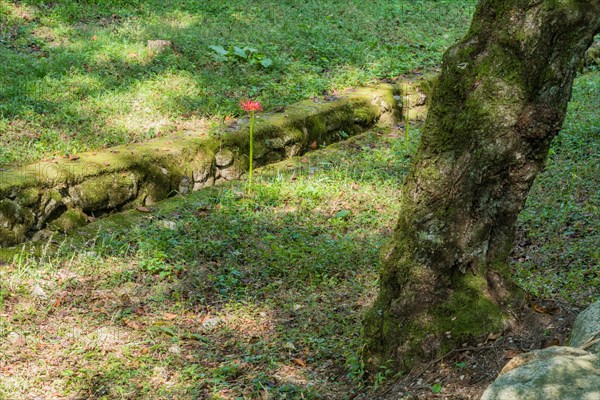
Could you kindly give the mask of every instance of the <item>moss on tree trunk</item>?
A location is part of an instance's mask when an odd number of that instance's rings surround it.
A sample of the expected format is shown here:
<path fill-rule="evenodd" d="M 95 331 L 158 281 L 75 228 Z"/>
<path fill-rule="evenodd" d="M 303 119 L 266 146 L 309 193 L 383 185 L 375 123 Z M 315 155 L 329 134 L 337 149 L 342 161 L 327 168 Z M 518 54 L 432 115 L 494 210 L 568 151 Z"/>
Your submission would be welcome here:
<path fill-rule="evenodd" d="M 506 262 L 512 246 L 515 222 L 535 177 L 543 166 L 552 140 L 562 126 L 574 79 L 580 60 L 600 29 L 600 0 L 481 0 L 477 7 L 470 30 L 464 39 L 449 49 L 444 56 L 441 76 L 434 92 L 421 144 L 411 171 L 403 186 L 401 214 L 392 239 L 382 255 L 383 260 L 378 297 L 365 318 L 365 361 L 373 373 L 380 365 L 387 365 L 406 372 L 417 362 L 426 360 L 468 338 L 504 329 L 509 321 L 511 307 L 519 300 L 520 292 L 512 282 Z"/>

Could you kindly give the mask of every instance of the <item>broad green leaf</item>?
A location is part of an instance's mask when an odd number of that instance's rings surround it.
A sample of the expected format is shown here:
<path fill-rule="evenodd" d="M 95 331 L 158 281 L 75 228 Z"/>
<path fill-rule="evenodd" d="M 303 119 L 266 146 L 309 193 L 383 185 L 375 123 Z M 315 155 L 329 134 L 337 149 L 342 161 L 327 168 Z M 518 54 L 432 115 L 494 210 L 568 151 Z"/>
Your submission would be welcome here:
<path fill-rule="evenodd" d="M 260 64 L 261 64 L 263 68 L 267 68 L 271 67 L 273 63 L 271 59 L 267 58 L 263 58 L 265 59 L 260 60 Z"/>
<path fill-rule="evenodd" d="M 350 215 L 351 213 L 351 211 L 349 210 L 342 210 L 335 214 L 334 218 L 340 218 L 338 219 L 344 218 Z"/>
<path fill-rule="evenodd" d="M 237 56 L 243 59 L 247 59 L 248 57 L 248 55 L 245 50 L 236 46 L 234 46 L 233 49 L 233 53 Z"/>
<path fill-rule="evenodd" d="M 213 45 L 209 45 L 208 47 L 214 51 L 214 52 L 220 56 L 227 56 L 228 52 L 223 46 Z"/>

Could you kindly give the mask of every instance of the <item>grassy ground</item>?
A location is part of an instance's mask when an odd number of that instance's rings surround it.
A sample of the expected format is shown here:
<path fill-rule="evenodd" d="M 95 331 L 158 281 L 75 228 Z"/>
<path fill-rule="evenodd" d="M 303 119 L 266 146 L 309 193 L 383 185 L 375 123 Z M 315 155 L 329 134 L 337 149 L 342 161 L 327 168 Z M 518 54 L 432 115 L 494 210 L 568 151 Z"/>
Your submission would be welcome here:
<path fill-rule="evenodd" d="M 242 0 L 178 1 L 171 0 L 125 1 L 118 0 L 88 1 L 0 0 L 0 166 L 15 165 L 59 153 L 70 153 L 153 137 L 170 132 L 198 127 L 207 116 L 215 120 L 239 113 L 239 98 L 250 97 L 262 101 L 267 110 L 274 110 L 294 101 L 383 78 L 389 78 L 416 69 L 430 69 L 439 62 L 442 51 L 462 35 L 467 27 L 476 0 L 400 1 L 293 1 Z M 267 69 L 244 61 L 216 61 L 210 45 L 250 47 L 273 61 Z M 173 48 L 159 53 L 148 50 L 145 43 L 154 39 L 172 40 Z"/>
<path fill-rule="evenodd" d="M 389 231 L 399 207 L 394 200 L 409 158 L 405 157 L 405 145 L 398 132 L 371 132 L 357 140 L 349 141 L 335 148 L 277 165 L 258 176 L 258 184 L 252 197 L 243 196 L 244 187 L 229 186 L 207 190 L 183 199 L 176 214 L 151 213 L 145 223 L 133 230 L 102 233 L 86 250 L 65 247 L 58 255 L 39 260 L 25 259 L 0 270 L 1 291 L 0 398 L 17 399 L 43 396 L 126 398 L 270 398 L 277 399 L 344 398 L 354 387 L 352 378 L 361 376 L 361 365 L 354 356 L 358 343 L 360 314 L 375 285 L 379 248 Z"/>
<path fill-rule="evenodd" d="M 598 298 L 600 291 L 600 187 L 600 114 L 597 106 L 600 102 L 600 74 L 596 72 L 579 77 L 574 88 L 573 99 L 569 106 L 569 112 L 562 131 L 553 144 L 546 169 L 536 180 L 526 207 L 520 218 L 519 238 L 516 244 L 514 264 L 517 280 L 533 294 L 550 298 L 559 298 L 575 304 L 584 305 Z"/>
<path fill-rule="evenodd" d="M 244 196 L 244 186 L 223 186 L 177 199 L 176 213 L 157 209 L 133 230 L 102 232 L 85 249 L 64 246 L 58 254 L 36 259 L 25 256 L 0 270 L 0 399 L 44 398 L 169 399 L 346 399 L 358 390 L 363 368 L 355 355 L 360 348 L 359 334 L 361 314 L 375 292 L 380 247 L 388 236 L 398 212 L 398 190 L 417 138 L 405 144 L 402 131 L 373 131 L 336 146 L 262 170 L 253 196 Z M 598 272 L 599 213 L 600 117 L 595 106 L 600 101 L 600 73 L 579 77 L 565 128 L 554 144 L 548 167 L 536 184 L 520 223 L 520 235 L 513 262 L 518 282 L 535 295 L 563 299 L 581 307 L 598 298 L 600 279 Z"/>

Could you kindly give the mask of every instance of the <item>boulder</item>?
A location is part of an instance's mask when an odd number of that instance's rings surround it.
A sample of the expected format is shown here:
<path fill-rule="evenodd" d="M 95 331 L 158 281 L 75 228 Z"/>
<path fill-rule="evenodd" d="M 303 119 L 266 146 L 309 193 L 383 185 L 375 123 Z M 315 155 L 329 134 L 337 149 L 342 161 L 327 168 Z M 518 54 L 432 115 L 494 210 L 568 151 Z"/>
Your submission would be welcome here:
<path fill-rule="evenodd" d="M 519 355 L 511 360 L 502 370 L 497 378 L 486 390 L 481 399 L 488 400 L 600 400 L 600 347 L 597 340 L 600 335 L 600 300 L 579 315 L 574 326 L 570 342 L 571 346 L 555 347 L 533 351 Z"/>
<path fill-rule="evenodd" d="M 585 349 L 600 356 L 600 301 L 597 301 L 580 313 L 575 322 L 571 333 L 570 346 Z"/>
<path fill-rule="evenodd" d="M 481 400 L 600 400 L 600 359 L 595 355 L 584 350 L 568 347 L 553 347 L 541 350 L 537 350 L 517 356 L 510 361 L 501 372 L 499 376 L 487 389 L 482 396 Z"/>

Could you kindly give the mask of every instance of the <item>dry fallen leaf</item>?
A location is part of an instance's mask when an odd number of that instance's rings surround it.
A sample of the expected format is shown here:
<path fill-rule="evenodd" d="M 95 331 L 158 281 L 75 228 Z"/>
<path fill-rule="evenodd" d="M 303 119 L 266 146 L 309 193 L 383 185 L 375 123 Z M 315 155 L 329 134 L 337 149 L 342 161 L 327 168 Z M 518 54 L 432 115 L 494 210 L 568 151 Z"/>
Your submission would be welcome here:
<path fill-rule="evenodd" d="M 135 330 L 139 330 L 141 329 L 141 325 L 134 321 L 130 320 L 126 320 L 125 323 L 125 325 Z"/>
<path fill-rule="evenodd" d="M 163 319 L 168 320 L 173 320 L 177 318 L 178 316 L 177 314 L 169 313 L 164 313 L 163 315 Z"/>
<path fill-rule="evenodd" d="M 505 355 L 505 359 L 511 359 L 515 357 L 519 354 L 519 352 L 513 349 L 508 349 Z"/>
<path fill-rule="evenodd" d="M 135 209 L 137 210 L 144 213 L 148 213 L 152 212 L 152 210 L 146 207 L 140 206 Z"/>
<path fill-rule="evenodd" d="M 537 303 L 531 303 L 531 306 L 534 311 L 541 314 L 553 314 L 559 311 L 559 308 L 551 305 L 549 306 Z"/>
<path fill-rule="evenodd" d="M 306 367 L 306 363 L 301 359 L 300 358 L 296 358 L 295 360 L 294 358 L 294 362 L 298 365 L 302 367 Z"/>

